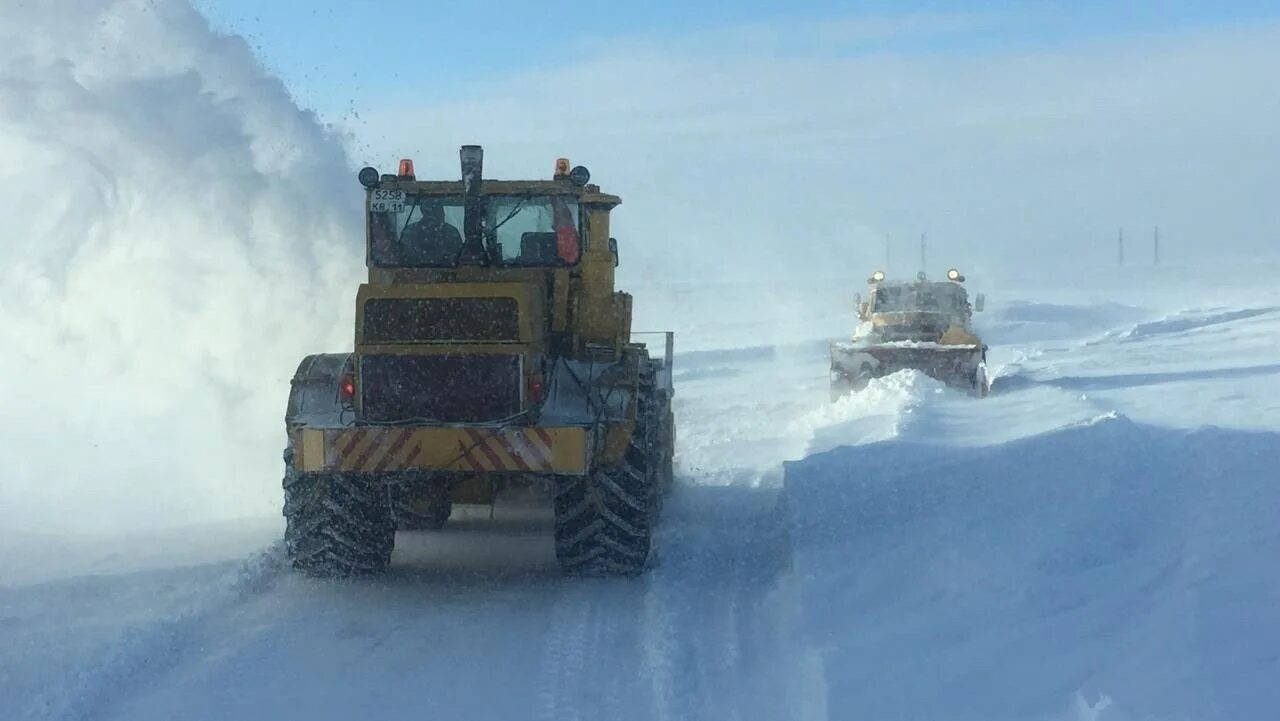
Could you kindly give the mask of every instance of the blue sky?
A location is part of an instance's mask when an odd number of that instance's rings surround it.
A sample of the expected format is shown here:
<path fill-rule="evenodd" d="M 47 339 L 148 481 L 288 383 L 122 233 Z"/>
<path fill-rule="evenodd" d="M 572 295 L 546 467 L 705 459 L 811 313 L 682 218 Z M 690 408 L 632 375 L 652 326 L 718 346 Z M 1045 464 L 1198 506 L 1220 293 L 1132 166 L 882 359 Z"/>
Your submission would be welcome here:
<path fill-rule="evenodd" d="M 393 167 L 398 157 L 415 157 L 420 175 L 454 176 L 459 144 L 483 143 L 488 177 L 538 177 L 561 154 L 588 165 L 601 185 L 626 199 L 615 219 L 619 238 L 642 238 L 627 267 L 669 273 L 664 254 L 679 247 L 687 273 L 725 272 L 724 253 L 750 248 L 732 267 L 749 273 L 808 263 L 789 238 L 859 274 L 883 256 L 884 236 L 911 240 L 926 230 L 938 254 L 978 273 L 1048 262 L 1077 267 L 1113 263 L 1116 228 L 1144 235 L 1159 224 L 1169 260 L 1280 257 L 1280 212 L 1271 189 L 1279 185 L 1280 116 L 1280 8 L 1274 2 L 958 3 L 840 2 L 825 0 L 604 3 L 541 3 L 318 0 L 302 9 L 243 0 L 193 0 L 219 28 L 244 36 L 300 103 L 342 132 L 351 165 Z"/>
<path fill-rule="evenodd" d="M 1052 46 L 1126 35 L 1138 36 L 1280 17 L 1276 2 L 1175 0 L 1115 3 L 1095 2 L 894 2 L 890 0 L 788 0 L 769 2 L 729 0 L 618 2 L 534 3 L 507 0 L 492 2 L 437 2 L 430 0 L 312 0 L 306 3 L 264 3 L 259 0 L 192 0 L 217 28 L 245 36 L 271 70 L 281 76 L 301 104 L 334 121 L 399 92 L 404 70 L 410 63 L 431 80 L 424 85 L 441 98 L 454 99 L 470 83 L 497 78 L 532 67 L 555 66 L 584 60 L 619 42 L 663 43 L 734 28 L 900 18 L 968 18 L 970 22 L 943 23 L 931 32 L 892 34 L 884 38 L 865 38 L 821 51 L 842 55 L 871 52 L 922 54 L 933 52 L 988 52 Z M 807 46 L 788 47 L 783 37 L 772 50 L 805 54 L 815 49 Z"/>

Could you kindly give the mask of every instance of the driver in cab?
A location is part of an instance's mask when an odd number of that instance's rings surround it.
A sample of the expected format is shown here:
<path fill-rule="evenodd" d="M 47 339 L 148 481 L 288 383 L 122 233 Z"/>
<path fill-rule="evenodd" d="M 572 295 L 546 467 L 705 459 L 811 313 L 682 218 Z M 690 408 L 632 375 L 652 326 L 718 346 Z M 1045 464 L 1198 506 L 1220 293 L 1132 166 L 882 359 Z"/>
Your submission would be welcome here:
<path fill-rule="evenodd" d="M 415 265 L 450 265 L 455 262 L 462 249 L 463 241 L 462 235 L 458 228 L 446 221 L 442 202 L 438 199 L 424 198 L 419 205 L 422 217 L 407 227 L 401 236 L 400 249 L 405 262 Z"/>

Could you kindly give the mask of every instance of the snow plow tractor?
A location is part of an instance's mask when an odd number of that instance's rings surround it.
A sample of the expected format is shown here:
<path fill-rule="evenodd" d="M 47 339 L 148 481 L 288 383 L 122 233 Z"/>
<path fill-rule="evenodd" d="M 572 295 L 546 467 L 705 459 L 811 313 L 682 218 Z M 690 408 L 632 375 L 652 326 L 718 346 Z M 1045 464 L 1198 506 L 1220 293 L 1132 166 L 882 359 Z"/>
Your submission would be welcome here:
<path fill-rule="evenodd" d="M 318 577 L 377 573 L 389 565 L 396 530 L 435 529 L 447 523 L 454 504 L 492 505 L 504 491 L 538 489 L 553 507 L 556 555 L 565 572 L 626 575 L 642 573 L 650 556 L 652 531 L 672 476 L 674 430 L 671 365 L 673 338 L 668 332 L 659 358 L 631 337 L 632 297 L 613 287 L 619 248 L 609 233 L 610 212 L 622 201 L 590 183 L 587 169 L 559 158 L 551 180 L 503 181 L 482 178 L 483 152 L 479 146 L 461 147 L 461 180 L 419 181 L 410 160 L 402 160 L 396 175 L 364 167 L 358 177 L 366 192 L 367 281 L 357 289 L 354 352 L 307 356 L 296 370 L 287 407 L 284 494 L 287 557 L 295 568 Z"/>
<path fill-rule="evenodd" d="M 859 325 L 851 341 L 834 343 L 830 348 L 832 400 L 864 389 L 871 380 L 905 369 L 916 369 L 950 386 L 967 390 L 980 397 L 990 392 L 986 368 L 986 346 L 975 334 L 971 321 L 973 312 L 983 310 L 984 297 L 979 293 L 971 305 L 963 283 L 965 279 L 955 268 L 948 270 L 946 281 L 930 281 L 922 271 L 913 282 L 889 282 L 882 271 L 876 271 L 869 280 L 869 294 L 866 300 L 858 299 Z"/>

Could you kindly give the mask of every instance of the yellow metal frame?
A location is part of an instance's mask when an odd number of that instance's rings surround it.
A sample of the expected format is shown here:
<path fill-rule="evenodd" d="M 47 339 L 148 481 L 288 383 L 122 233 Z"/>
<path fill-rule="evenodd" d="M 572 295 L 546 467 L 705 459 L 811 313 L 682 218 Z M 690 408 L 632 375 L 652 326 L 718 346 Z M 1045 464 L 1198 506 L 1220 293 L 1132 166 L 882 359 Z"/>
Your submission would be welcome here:
<path fill-rule="evenodd" d="M 565 181 L 505 181 L 484 179 L 481 191 L 486 195 L 542 195 L 575 197 L 582 207 L 585 248 L 576 266 L 564 268 L 499 268 L 464 266 L 453 268 L 384 268 L 368 263 L 368 282 L 359 287 L 356 298 L 355 354 L 435 355 L 502 354 L 520 355 L 524 360 L 525 387 L 535 370 L 528 358 L 550 352 L 548 331 L 565 336 L 566 343 L 555 351 L 570 358 L 587 356 L 599 361 L 601 348 L 611 348 L 617 358 L 630 342 L 631 297 L 615 290 L 614 257 L 609 244 L 611 210 L 622 202 L 618 196 L 601 193 L 596 185 L 577 187 Z M 476 476 L 525 473 L 586 474 L 594 463 L 612 462 L 624 456 L 634 426 L 633 422 L 575 426 L 535 427 L 433 426 L 302 428 L 294 440 L 296 469 L 306 472 L 392 473 L 406 471 L 445 472 Z M 518 340 L 452 340 L 364 343 L 364 303 L 374 298 L 484 298 L 488 297 L 514 298 L 518 308 Z M 391 181 L 382 185 L 415 193 L 462 196 L 461 181 Z M 366 212 L 366 259 L 369 252 L 371 214 Z"/>

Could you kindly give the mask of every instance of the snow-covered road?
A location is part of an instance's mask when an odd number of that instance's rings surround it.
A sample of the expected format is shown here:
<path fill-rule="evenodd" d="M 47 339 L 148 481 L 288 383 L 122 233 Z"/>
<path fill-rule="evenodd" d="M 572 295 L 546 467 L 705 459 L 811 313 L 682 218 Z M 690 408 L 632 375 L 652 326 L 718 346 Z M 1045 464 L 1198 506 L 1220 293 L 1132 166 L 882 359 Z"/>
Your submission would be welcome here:
<path fill-rule="evenodd" d="M 309 580 L 268 564 L 255 591 L 183 625 L 182 643 L 158 664 L 149 656 L 125 686 L 99 689 L 90 717 L 117 719 L 294 718 L 317 719 L 394 716 L 410 709 L 427 717 L 571 719 L 575 718 L 672 719 L 717 716 L 739 709 L 743 718 L 776 718 L 785 711 L 786 679 L 776 675 L 770 593 L 778 578 L 776 535 L 750 527 L 765 522 L 771 506 L 722 488 L 713 500 L 691 490 L 681 494 L 674 511 L 687 538 L 666 538 L 670 552 L 650 576 L 632 580 L 566 580 L 556 572 L 546 513 L 506 508 L 497 522 L 462 520 L 443 533 L 400 534 L 392 572 L 374 582 L 324 582 Z M 708 527 L 707 511 L 731 523 L 733 539 Z M 755 677 L 758 695 L 744 694 L 741 679 Z"/>

